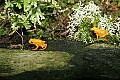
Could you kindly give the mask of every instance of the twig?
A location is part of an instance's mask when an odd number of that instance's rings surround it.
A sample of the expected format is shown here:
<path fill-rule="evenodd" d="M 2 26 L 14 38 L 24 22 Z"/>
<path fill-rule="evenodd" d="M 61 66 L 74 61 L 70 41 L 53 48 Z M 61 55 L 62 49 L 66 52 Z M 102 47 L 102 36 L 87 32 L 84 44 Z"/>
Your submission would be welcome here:
<path fill-rule="evenodd" d="M 22 35 L 17 31 L 15 32 L 21 37 L 22 43 L 22 50 L 23 48 L 23 40 L 24 40 Z"/>

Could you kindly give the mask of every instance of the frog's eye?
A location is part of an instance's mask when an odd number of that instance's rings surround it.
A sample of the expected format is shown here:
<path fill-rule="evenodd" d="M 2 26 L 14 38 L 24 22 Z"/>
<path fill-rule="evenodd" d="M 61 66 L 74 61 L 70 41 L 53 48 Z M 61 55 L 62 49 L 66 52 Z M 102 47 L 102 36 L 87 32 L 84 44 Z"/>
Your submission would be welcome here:
<path fill-rule="evenodd" d="M 33 43 L 32 40 L 31 43 Z"/>

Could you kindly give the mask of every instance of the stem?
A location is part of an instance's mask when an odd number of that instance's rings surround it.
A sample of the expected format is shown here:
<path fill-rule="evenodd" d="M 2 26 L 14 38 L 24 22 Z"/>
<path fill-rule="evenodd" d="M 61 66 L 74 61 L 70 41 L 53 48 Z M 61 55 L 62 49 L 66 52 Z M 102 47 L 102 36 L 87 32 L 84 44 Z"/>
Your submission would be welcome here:
<path fill-rule="evenodd" d="M 24 21 L 22 22 L 25 23 L 32 13 L 32 10 L 31 10 Z"/>
<path fill-rule="evenodd" d="M 23 49 L 23 40 L 24 40 L 22 35 L 17 31 L 15 32 L 21 37 L 22 43 L 21 42 L 22 46 L 22 51 Z"/>

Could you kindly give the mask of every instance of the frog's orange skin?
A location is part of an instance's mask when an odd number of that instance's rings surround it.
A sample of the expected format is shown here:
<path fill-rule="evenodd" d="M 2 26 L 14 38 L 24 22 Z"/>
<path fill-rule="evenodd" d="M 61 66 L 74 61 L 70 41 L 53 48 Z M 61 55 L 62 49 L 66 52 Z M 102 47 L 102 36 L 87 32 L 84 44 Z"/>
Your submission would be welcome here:
<path fill-rule="evenodd" d="M 94 31 L 94 32 L 97 36 L 97 38 L 103 38 L 107 36 L 108 35 L 108 31 L 106 30 L 102 30 L 96 27 L 94 27 L 90 29 Z"/>
<path fill-rule="evenodd" d="M 45 44 L 45 41 L 37 39 L 30 39 L 29 42 L 31 44 L 33 44 L 37 47 L 32 50 L 38 50 L 39 47 L 41 47 L 43 51 L 44 50 L 47 48 L 47 44 Z"/>

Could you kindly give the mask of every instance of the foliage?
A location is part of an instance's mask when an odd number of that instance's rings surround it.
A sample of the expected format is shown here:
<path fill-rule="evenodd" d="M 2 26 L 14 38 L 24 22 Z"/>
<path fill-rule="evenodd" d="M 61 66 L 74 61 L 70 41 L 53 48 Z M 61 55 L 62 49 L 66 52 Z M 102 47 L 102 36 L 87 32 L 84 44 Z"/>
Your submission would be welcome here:
<path fill-rule="evenodd" d="M 8 23 L 10 22 L 8 22 L 6 17 L 2 15 L 4 14 L 0 13 L 0 36 L 6 35 L 10 33 L 11 30 L 10 29 Z"/>
<path fill-rule="evenodd" d="M 52 8 L 54 11 L 54 8 L 60 8 L 56 1 L 54 0 L 50 1 L 30 0 L 20 0 L 18 1 L 14 0 L 10 2 L 8 1 L 4 2 L 6 3 L 5 8 L 6 8 L 8 17 L 11 21 L 11 25 L 12 25 L 11 27 L 13 31 L 12 35 L 16 30 L 19 30 L 21 28 L 25 28 L 27 30 L 31 28 L 32 27 L 36 29 L 38 25 L 39 26 L 40 26 L 43 19 L 44 21 L 45 17 L 45 11 L 43 11 L 44 9 L 47 10 L 48 8 Z M 21 11 L 16 10 L 18 11 L 15 10 L 16 8 L 20 10 Z"/>
<path fill-rule="evenodd" d="M 106 38 L 107 39 L 112 43 L 116 44 L 114 43 L 119 42 L 120 33 L 119 32 L 120 23 L 119 18 L 117 18 L 114 20 L 109 14 L 109 18 L 108 16 L 104 14 L 104 16 L 101 15 L 101 11 L 100 10 L 98 5 L 97 7 L 96 3 L 95 5 L 93 1 L 90 1 L 89 4 L 86 5 L 82 4 L 82 2 L 79 3 L 77 8 L 73 9 L 74 11 L 73 13 L 69 15 L 69 17 L 71 21 L 69 23 L 68 27 L 70 32 L 68 36 L 69 38 L 81 41 L 85 43 L 94 43 L 92 42 L 96 41 L 94 36 L 90 29 L 95 26 L 96 26 L 101 29 L 105 29 L 110 33 L 108 34 L 112 37 Z M 114 41 L 113 39 L 114 37 Z M 100 40 L 102 40 L 101 38 Z"/>
<path fill-rule="evenodd" d="M 35 38 L 35 36 L 39 38 L 41 38 L 41 37 L 46 35 L 53 31 L 50 26 L 51 26 L 52 19 L 55 19 L 59 14 L 60 13 L 64 12 L 64 8 L 65 10 L 66 8 L 67 3 L 74 3 L 74 0 L 68 0 L 64 1 L 60 0 L 58 2 L 54 0 L 16 0 L 8 1 L 6 0 L 5 5 L 7 17 L 8 17 L 11 23 L 11 27 L 13 31 L 10 35 L 12 35 L 15 31 L 20 30 L 22 29 L 20 28 L 25 28 L 29 33 L 31 35 L 29 36 L 34 36 Z M 48 38 L 52 36 L 50 35 L 46 37 L 48 37 Z M 30 30 L 33 32 L 29 32 L 29 30 Z M 37 29 L 35 30 L 32 29 Z M 48 31 L 45 30 L 50 30 Z M 62 10 L 63 8 L 63 12 Z M 41 36 L 38 36 L 39 35 Z"/>
<path fill-rule="evenodd" d="M 88 6 L 87 4 L 86 6 L 80 2 L 78 5 L 78 8 L 72 10 L 74 10 L 74 13 L 70 14 L 69 17 L 71 21 L 70 20 L 69 25 L 68 27 L 70 31 L 70 34 L 67 36 L 72 39 L 79 40 L 85 43 L 92 43 L 93 41 L 93 37 L 92 39 L 90 28 L 93 27 L 93 22 L 95 25 L 95 23 L 97 24 L 98 22 L 95 22 L 99 20 L 94 20 L 99 18 L 95 16 L 100 16 L 99 13 L 100 13 L 99 8 L 100 7 L 96 6 L 93 2 L 90 2 Z"/>
<path fill-rule="evenodd" d="M 110 4 L 106 4 L 106 1 L 109 1 L 109 0 L 101 0 L 92 0 L 94 1 L 88 0 L 80 0 L 80 2 L 76 0 L 31 0 L 5 0 L 5 5 L 3 13 L 1 13 L 0 14 L 2 14 L 2 18 L 0 15 L 0 20 L 4 20 L 2 21 L 8 20 L 9 23 L 2 24 L 5 22 L 1 23 L 0 22 L 1 27 L 1 31 L 0 34 L 6 35 L 7 34 L 11 35 L 15 33 L 16 31 L 19 35 L 23 36 L 25 31 L 26 31 L 28 36 L 36 38 L 48 39 L 48 40 L 52 39 L 56 40 L 61 39 L 72 39 L 84 42 L 85 43 L 92 43 L 96 41 L 96 37 L 90 29 L 91 28 L 95 26 L 101 29 L 107 29 L 109 33 L 109 34 L 106 38 L 106 39 L 113 44 L 115 44 L 120 41 L 119 40 L 120 33 L 119 32 L 119 27 L 120 21 L 118 17 L 116 17 L 120 15 L 118 14 L 114 14 L 115 12 L 116 11 L 113 12 L 108 9 L 112 4 L 112 7 L 118 9 L 119 5 L 120 2 L 115 0 L 110 0 L 110 1 Z M 116 2 L 115 5 L 117 2 L 117 7 L 111 2 Z M 101 41 L 107 41 L 103 39 L 102 39 L 98 39 Z M 115 17 L 110 15 L 112 14 L 116 15 L 115 16 Z M 103 9 L 104 8 L 105 9 L 101 10 L 101 5 Z M 7 26 L 6 28 L 6 24 L 9 24 L 9 26 Z M 7 27 L 8 27 L 10 28 L 8 29 Z M 4 29 L 4 33 L 3 31 Z"/>
<path fill-rule="evenodd" d="M 8 34 L 10 31 L 6 28 L 0 27 L 0 36 Z"/>

